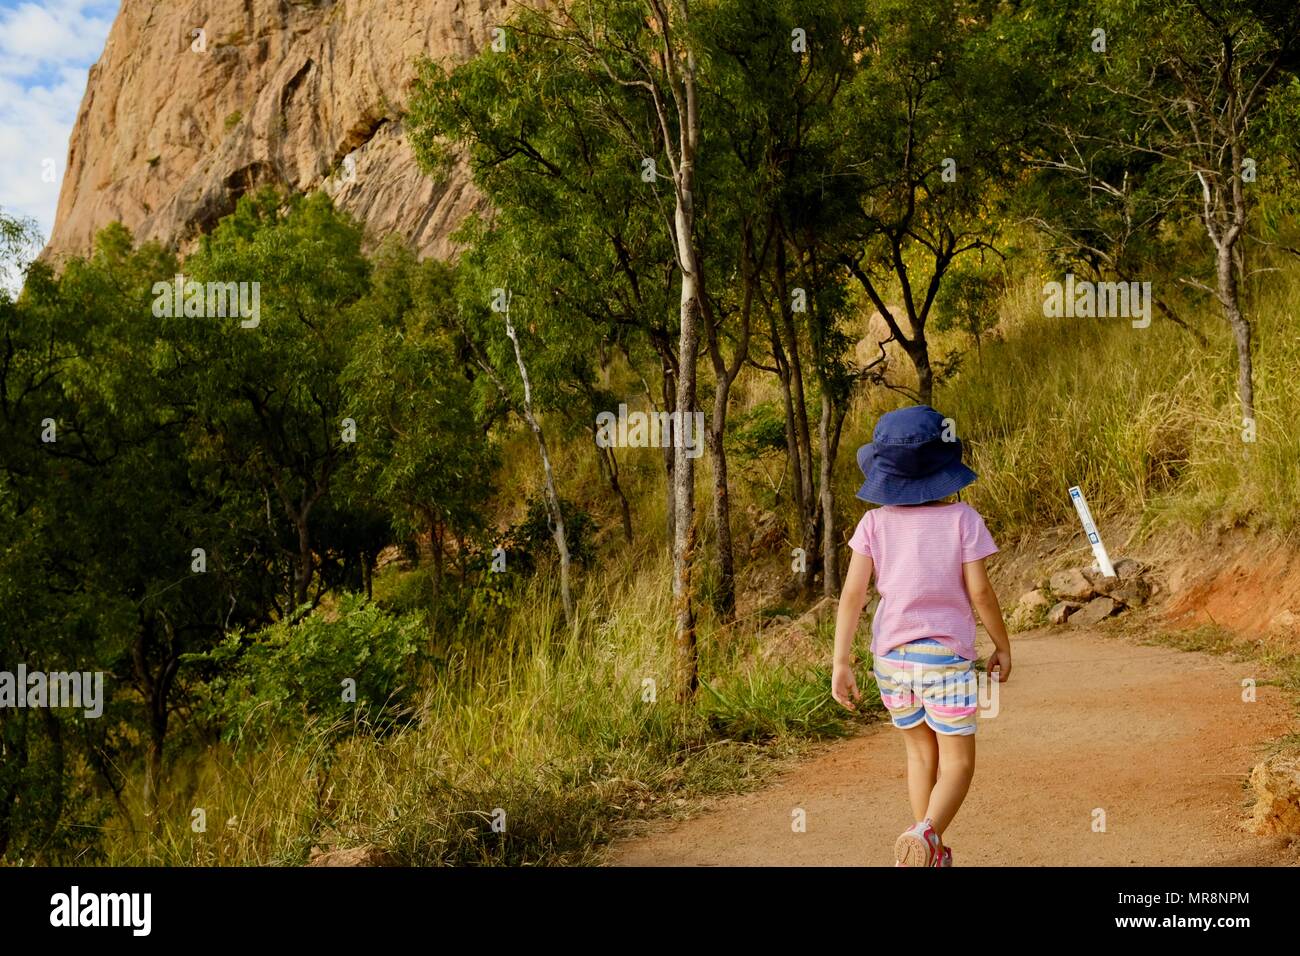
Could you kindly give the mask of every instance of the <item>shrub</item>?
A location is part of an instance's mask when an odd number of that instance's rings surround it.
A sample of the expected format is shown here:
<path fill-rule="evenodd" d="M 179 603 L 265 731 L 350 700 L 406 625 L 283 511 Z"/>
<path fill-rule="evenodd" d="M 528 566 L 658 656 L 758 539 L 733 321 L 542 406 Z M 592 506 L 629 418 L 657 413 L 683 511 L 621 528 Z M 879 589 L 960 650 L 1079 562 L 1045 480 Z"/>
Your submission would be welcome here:
<path fill-rule="evenodd" d="M 420 619 L 415 615 L 395 615 L 357 595 L 345 595 L 334 609 L 319 609 L 296 623 L 281 622 L 250 635 L 234 632 L 213 651 L 193 658 L 217 664 L 222 675 L 212 684 L 207 715 L 219 722 L 224 739 L 240 744 L 253 737 L 260 741 L 276 728 L 297 731 L 313 723 L 342 730 L 364 724 L 381 733 L 406 717 L 419 654 Z"/>
<path fill-rule="evenodd" d="M 539 495 L 529 498 L 527 513 L 523 521 L 511 529 L 507 537 L 507 547 L 512 565 L 528 573 L 534 571 L 541 556 L 554 553 L 554 545 L 545 499 Z M 595 557 L 594 537 L 598 527 L 591 515 L 570 501 L 560 499 L 560 510 L 565 526 L 567 545 L 572 562 L 589 566 Z"/>

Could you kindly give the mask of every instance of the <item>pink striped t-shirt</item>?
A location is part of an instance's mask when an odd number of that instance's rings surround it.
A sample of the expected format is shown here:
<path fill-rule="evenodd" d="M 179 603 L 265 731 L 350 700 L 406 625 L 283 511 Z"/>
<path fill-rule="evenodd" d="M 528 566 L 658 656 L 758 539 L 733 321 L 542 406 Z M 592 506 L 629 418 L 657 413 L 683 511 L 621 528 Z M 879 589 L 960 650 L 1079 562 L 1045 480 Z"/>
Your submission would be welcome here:
<path fill-rule="evenodd" d="M 975 619 L 964 583 L 962 564 L 983 558 L 998 551 L 979 513 L 963 502 L 940 505 L 884 506 L 865 512 L 848 544 L 852 549 L 873 558 L 876 587 L 881 599 L 873 620 L 872 655 L 881 656 L 897 646 L 923 638 L 935 639 L 966 659 L 975 659 Z"/>

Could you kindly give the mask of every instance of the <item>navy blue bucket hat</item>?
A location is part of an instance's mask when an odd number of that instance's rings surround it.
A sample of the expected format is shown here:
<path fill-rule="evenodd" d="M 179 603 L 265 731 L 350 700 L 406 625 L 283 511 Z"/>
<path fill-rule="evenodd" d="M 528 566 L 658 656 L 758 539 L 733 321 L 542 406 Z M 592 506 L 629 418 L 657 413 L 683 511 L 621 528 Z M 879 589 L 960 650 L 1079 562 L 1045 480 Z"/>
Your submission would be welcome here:
<path fill-rule="evenodd" d="M 896 410 L 882 416 L 875 427 L 872 443 L 862 446 L 857 453 L 857 462 L 866 479 L 855 496 L 865 501 L 885 505 L 920 504 L 948 497 L 976 480 L 977 474 L 962 463 L 962 444 L 951 431 L 945 429 L 945 418 L 929 406 L 919 405 Z"/>

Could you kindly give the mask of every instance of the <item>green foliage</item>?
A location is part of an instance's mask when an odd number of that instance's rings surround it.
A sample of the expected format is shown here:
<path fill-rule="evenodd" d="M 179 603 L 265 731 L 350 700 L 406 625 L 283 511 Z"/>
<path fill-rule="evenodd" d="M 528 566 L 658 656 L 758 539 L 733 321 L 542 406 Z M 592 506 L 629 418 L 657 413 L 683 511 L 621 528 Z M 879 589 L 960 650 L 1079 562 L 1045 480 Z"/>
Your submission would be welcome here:
<path fill-rule="evenodd" d="M 1005 276 L 1001 269 L 994 266 L 976 266 L 967 261 L 956 265 L 949 271 L 943 287 L 936 300 L 938 312 L 934 328 L 939 331 L 959 331 L 970 336 L 978 351 L 983 336 L 997 325 L 999 319 L 998 308 L 1006 292 Z"/>
<path fill-rule="evenodd" d="M 844 735 L 848 730 L 841 707 L 825 692 L 830 682 L 830 667 L 817 666 L 798 671 L 775 668 L 752 672 L 722 684 L 702 681 L 708 697 L 703 709 L 711 725 L 728 738 L 759 743 L 782 736 L 831 737 Z M 865 713 L 880 712 L 878 691 L 873 702 L 874 682 L 866 682 L 860 706 Z"/>
<path fill-rule="evenodd" d="M 545 499 L 541 494 L 529 497 L 524 519 L 509 531 L 507 551 L 511 567 L 519 567 L 530 573 L 535 570 L 542 555 L 552 553 L 554 549 L 550 519 Z M 560 513 L 564 523 L 570 557 L 575 563 L 589 564 L 595 559 L 595 546 L 594 539 L 597 528 L 595 521 L 588 513 L 569 500 L 560 499 Z"/>
<path fill-rule="evenodd" d="M 1018 55 L 1005 40 L 1012 18 L 991 12 L 986 4 L 931 0 L 870 3 L 865 29 L 875 42 L 870 65 L 855 72 L 835 119 L 841 144 L 832 155 L 832 169 L 842 180 L 843 201 L 849 212 L 833 223 L 875 308 L 886 308 L 885 296 L 895 295 L 903 334 L 921 336 L 936 294 L 941 290 L 950 266 L 996 244 L 1011 188 L 1022 174 L 1025 154 L 1041 137 L 1041 116 L 1050 101 L 1037 63 Z"/>
<path fill-rule="evenodd" d="M 295 623 L 282 622 L 248 635 L 235 631 L 210 652 L 190 659 L 195 663 L 214 665 L 221 676 L 211 682 L 208 718 L 224 729 L 223 737 L 244 746 L 264 742 L 274 730 L 302 733 L 307 727 L 324 728 L 330 735 L 344 735 L 361 725 L 381 734 L 410 719 L 423 626 L 415 615 L 397 616 L 355 594 L 343 595 L 331 613 L 310 615 Z"/>
<path fill-rule="evenodd" d="M 744 459 L 755 460 L 767 454 L 785 451 L 785 424 L 776 402 L 768 401 L 756 405 L 747 411 L 731 417 L 732 427 L 728 435 L 731 446 Z"/>
<path fill-rule="evenodd" d="M 734 457 L 737 475 L 759 486 L 767 504 L 773 504 L 780 495 L 786 467 L 787 442 L 785 417 L 775 400 L 757 404 L 747 411 L 731 416 L 725 440 L 728 454 Z"/>
<path fill-rule="evenodd" d="M 34 250 L 38 241 L 36 225 L 33 221 L 15 218 L 6 215 L 0 209 L 0 278 L 4 278 L 8 274 L 23 266 L 25 261 Z M 8 298 L 8 292 L 4 286 L 0 286 L 0 296 Z"/>
<path fill-rule="evenodd" d="M 225 658 L 206 656 L 232 633 L 255 633 L 319 602 L 334 589 L 362 587 L 376 555 L 399 527 L 409 532 L 429 504 L 458 529 L 472 527 L 492 472 L 479 425 L 455 379 L 461 372 L 454 345 L 432 316 L 446 304 L 433 281 L 388 265 L 373 283 L 356 226 L 335 212 L 322 194 L 308 199 L 265 192 L 244 198 L 183 265 L 155 244 L 138 245 L 120 224 L 103 229 L 89 258 L 68 260 L 58 274 L 39 261 L 30 267 L 21 299 L 0 298 L 0 448 L 0 666 L 107 672 L 105 717 L 86 723 L 56 715 L 38 722 L 0 710 L 0 855 L 28 854 L 34 846 L 50 861 L 117 803 L 114 796 L 145 773 L 164 785 L 169 754 L 196 744 L 209 726 L 190 717 L 224 676 Z M 181 269 L 189 281 L 258 284 L 261 321 L 247 328 L 238 316 L 156 315 L 158 295 Z M 16 262 L 26 241 L 22 225 L 1 217 L 5 264 Z M 407 294 L 407 307 L 381 316 L 398 294 Z M 384 350 L 410 328 L 409 347 Z M 356 421 L 357 442 L 346 441 L 344 423 Z"/>
<path fill-rule="evenodd" d="M 457 236 L 464 247 L 458 279 L 458 327 L 477 362 L 493 370 L 476 382 L 484 409 L 499 401 L 498 387 L 505 387 L 513 410 L 522 408 L 522 384 L 503 315 L 488 306 L 498 288 L 509 294 L 510 316 L 532 379 L 533 405 L 541 411 L 567 412 L 575 397 L 595 384 L 594 362 L 603 340 L 639 357 L 653 353 L 651 338 L 667 339 L 673 332 L 675 255 L 663 222 L 664 184 L 639 179 L 642 158 L 663 156 L 650 100 L 628 89 L 597 84 L 567 38 L 557 34 L 547 14 L 524 7 L 514 12 L 505 55 L 488 50 L 452 71 L 430 61 L 422 63 L 406 122 L 417 157 L 428 170 L 440 171 L 457 148 L 467 151 L 476 184 L 494 205 L 491 222 L 471 217 Z M 603 28 L 642 44 L 650 42 L 637 4 L 614 0 L 592 6 Z"/>
<path fill-rule="evenodd" d="M 355 484 L 359 493 L 394 513 L 403 532 L 433 531 L 468 536 L 478 532 L 497 461 L 494 443 L 473 403 L 472 378 L 458 360 L 449 312 L 455 308 L 451 269 L 434 260 L 417 265 L 410 252 L 389 246 L 380 252 L 370 293 L 358 306 L 364 329 L 353 344 L 353 356 L 342 374 L 357 420 L 366 424 L 366 439 L 357 442 Z"/>

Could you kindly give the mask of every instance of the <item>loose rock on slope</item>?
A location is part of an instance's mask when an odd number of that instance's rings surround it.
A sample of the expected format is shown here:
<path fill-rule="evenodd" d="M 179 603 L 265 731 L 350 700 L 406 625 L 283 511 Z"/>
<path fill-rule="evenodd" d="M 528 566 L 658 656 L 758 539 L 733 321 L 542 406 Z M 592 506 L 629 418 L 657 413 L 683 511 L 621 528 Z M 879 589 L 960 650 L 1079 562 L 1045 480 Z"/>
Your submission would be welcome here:
<path fill-rule="evenodd" d="M 1151 598 L 1154 590 L 1145 565 L 1133 559 L 1125 558 L 1114 564 L 1115 575 L 1107 576 L 1095 568 L 1069 569 L 1052 574 L 1046 586 L 1028 591 L 1021 596 L 1008 621 L 1012 631 L 1025 630 L 1042 622 L 1043 609 L 1050 603 L 1049 595 L 1058 599 L 1045 613 L 1046 622 L 1055 625 L 1070 623 L 1086 626 L 1094 625 L 1108 617 L 1146 604 Z"/>

